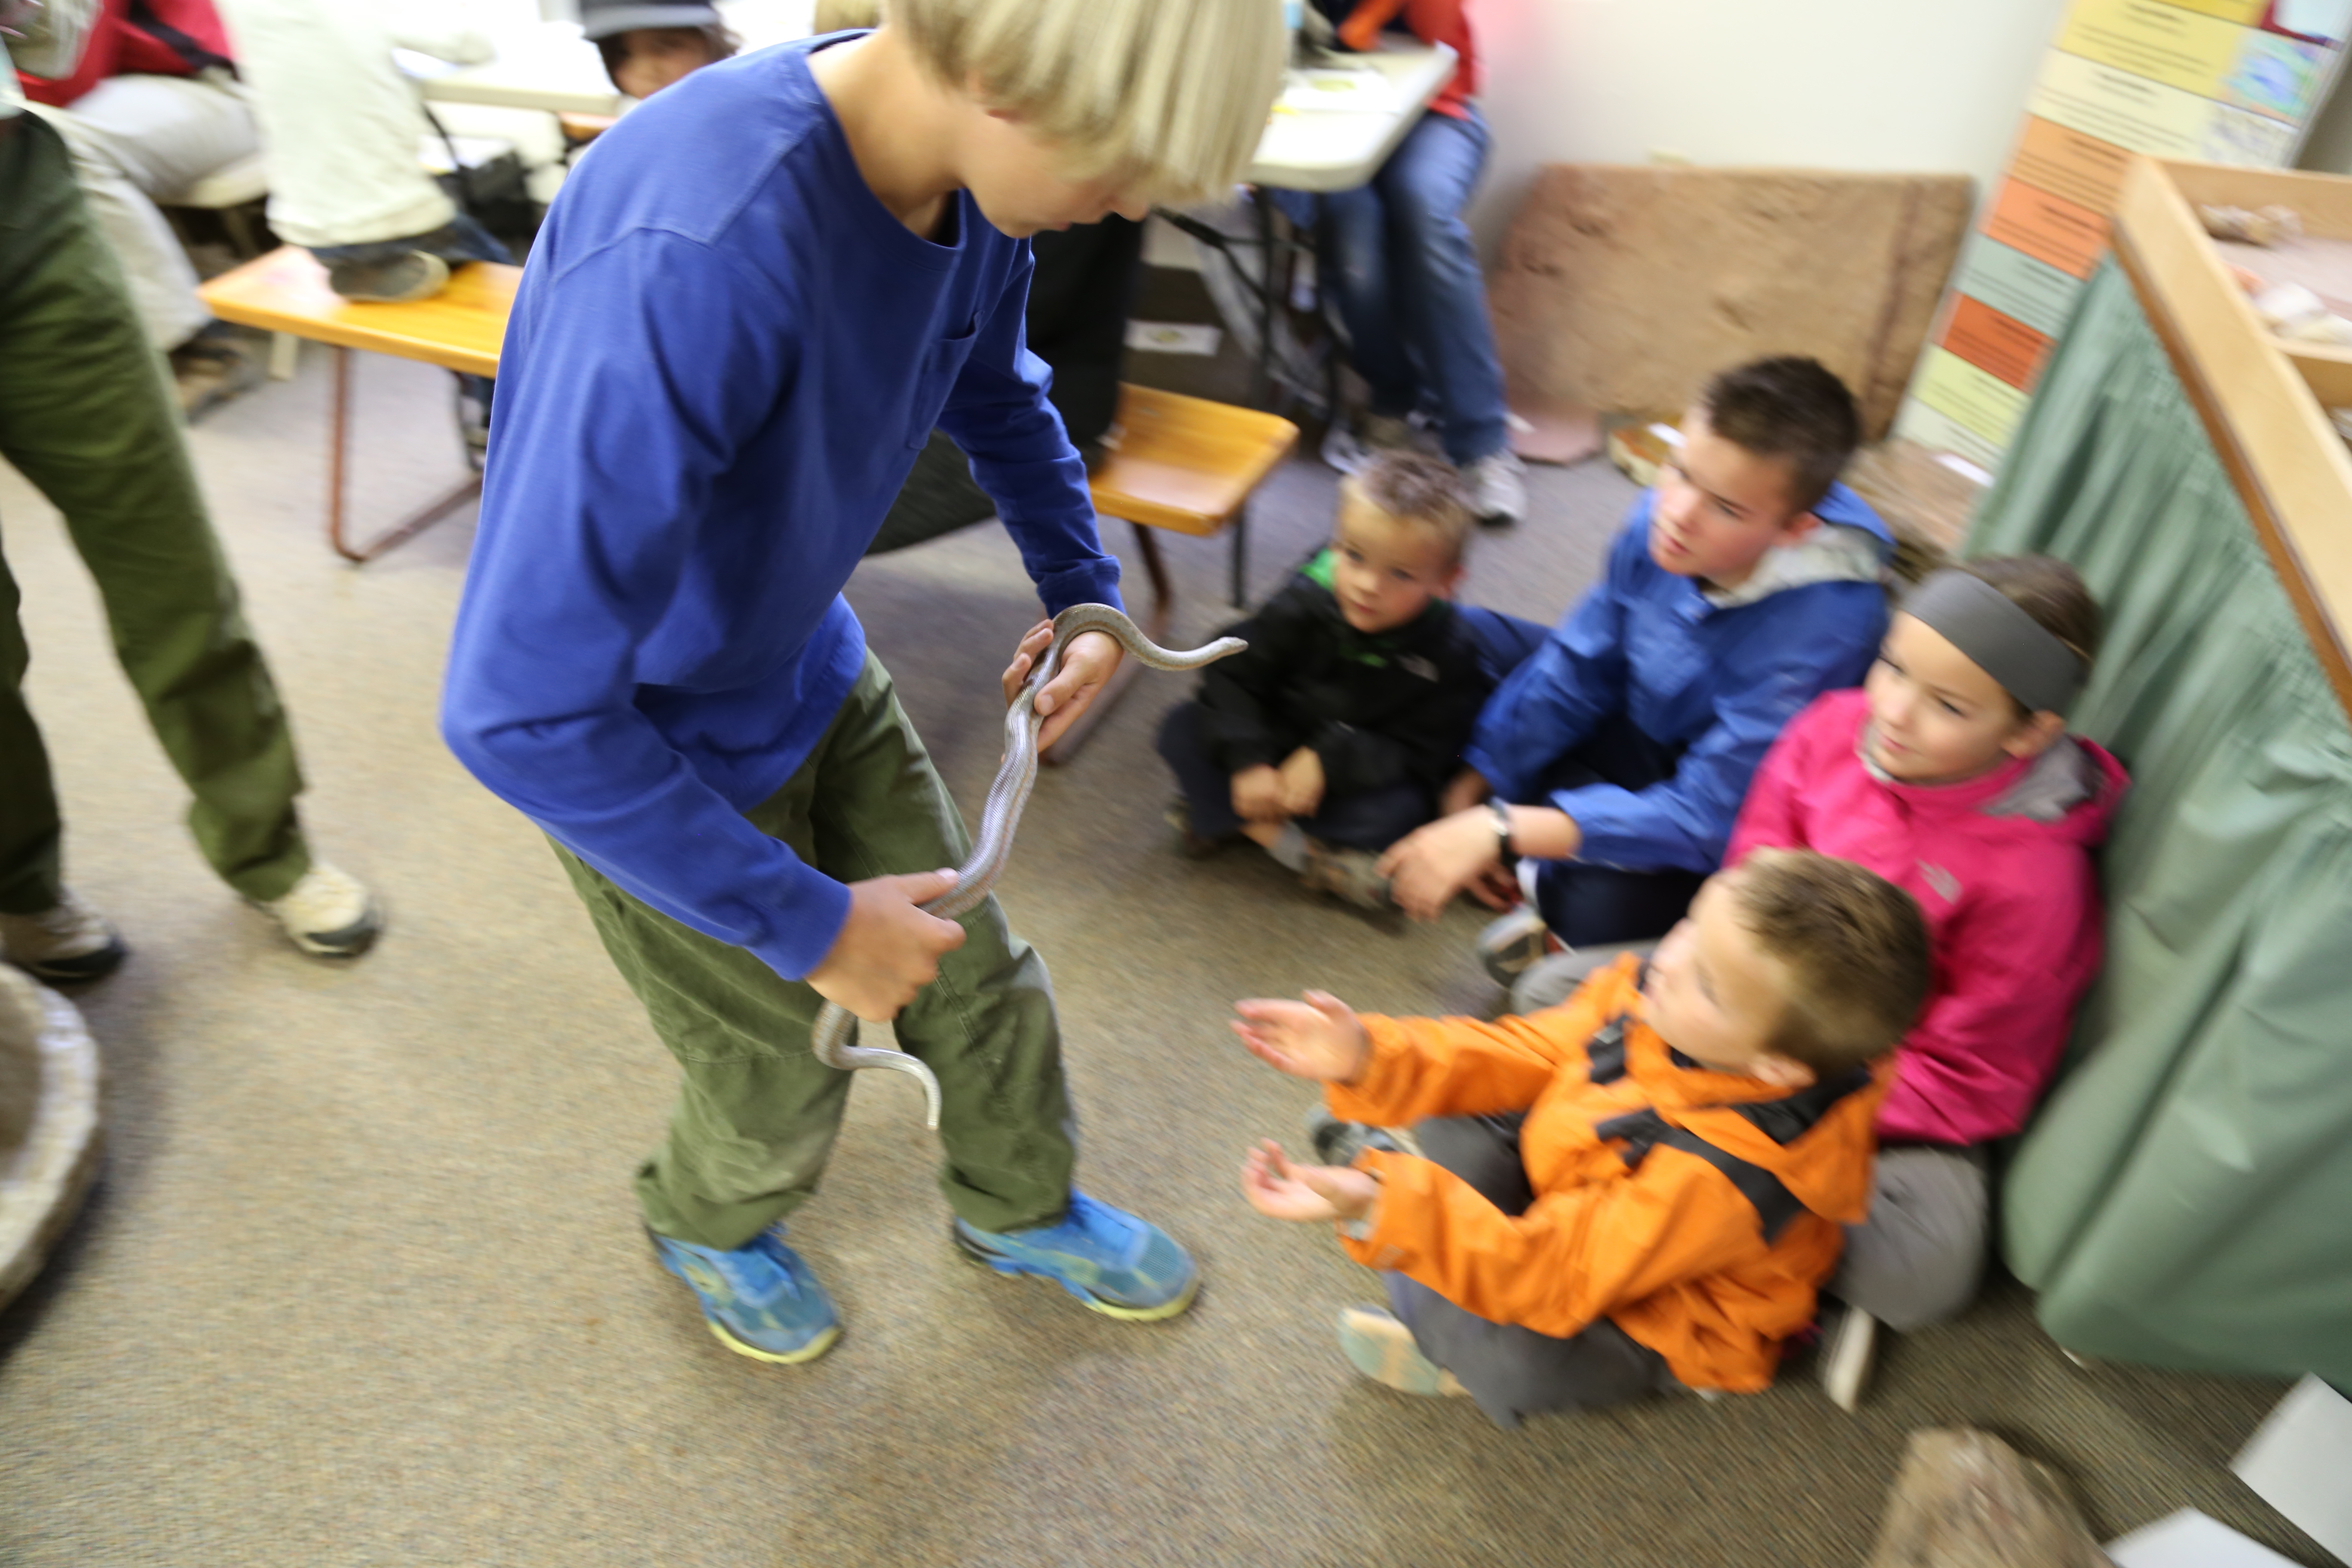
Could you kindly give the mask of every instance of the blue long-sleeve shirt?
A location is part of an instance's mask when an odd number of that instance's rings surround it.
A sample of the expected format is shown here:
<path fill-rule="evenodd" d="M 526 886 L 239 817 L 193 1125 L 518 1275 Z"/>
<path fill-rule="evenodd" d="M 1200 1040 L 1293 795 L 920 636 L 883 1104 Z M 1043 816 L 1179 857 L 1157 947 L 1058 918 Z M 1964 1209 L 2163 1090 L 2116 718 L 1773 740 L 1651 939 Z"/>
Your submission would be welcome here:
<path fill-rule="evenodd" d="M 608 131 L 567 182 L 534 246 L 505 339 L 479 529 L 454 640 L 442 711 L 445 739 L 478 779 L 646 903 L 800 978 L 824 959 L 847 914 L 848 890 L 750 825 L 741 813 L 775 792 L 814 747 L 863 666 L 864 633 L 840 594 L 934 425 L 958 441 L 1013 536 L 1047 610 L 1117 598 L 1118 563 L 1100 548 L 1081 464 L 1044 395 L 1049 373 L 1024 346 L 1030 247 L 992 228 L 965 192 L 952 195 L 947 244 L 916 237 L 874 196 L 808 68 L 803 42 L 698 70 Z"/>
<path fill-rule="evenodd" d="M 1653 490 L 1640 496 L 1612 546 L 1603 576 L 1484 706 L 1465 759 L 1503 799 L 1532 805 L 1541 797 L 1573 818 L 1582 834 L 1579 859 L 1620 867 L 1714 871 L 1754 772 L 1785 724 L 1821 691 L 1858 684 L 1874 658 L 1887 618 L 1875 564 L 1893 550 L 1891 534 L 1864 501 L 1841 484 L 1814 510 L 1825 528 L 1850 531 L 1761 567 L 1753 590 L 1771 590 L 1744 602 L 1717 603 L 1693 580 L 1659 568 L 1647 551 Z M 1543 793 L 1543 776 L 1609 715 L 1621 713 L 1651 740 L 1684 749 L 1673 776 L 1639 792 L 1601 783 Z"/>

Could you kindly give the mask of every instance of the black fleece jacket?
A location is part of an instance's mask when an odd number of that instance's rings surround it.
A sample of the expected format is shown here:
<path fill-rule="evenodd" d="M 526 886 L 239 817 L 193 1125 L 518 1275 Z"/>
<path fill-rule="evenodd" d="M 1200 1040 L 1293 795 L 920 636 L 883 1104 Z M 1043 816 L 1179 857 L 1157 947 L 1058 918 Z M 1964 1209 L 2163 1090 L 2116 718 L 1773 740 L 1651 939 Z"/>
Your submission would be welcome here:
<path fill-rule="evenodd" d="M 1363 634 L 1348 625 L 1328 585 L 1328 552 L 1317 557 L 1252 616 L 1221 633 L 1244 637 L 1250 647 L 1205 668 L 1199 697 L 1211 752 L 1229 774 L 1260 764 L 1278 765 L 1301 745 L 1313 748 L 1322 763 L 1328 795 L 1352 794 L 1409 781 L 1434 793 L 1453 775 L 1492 683 L 1481 672 L 1477 652 L 1449 600 L 1434 599 L 1414 621 L 1381 634 Z"/>

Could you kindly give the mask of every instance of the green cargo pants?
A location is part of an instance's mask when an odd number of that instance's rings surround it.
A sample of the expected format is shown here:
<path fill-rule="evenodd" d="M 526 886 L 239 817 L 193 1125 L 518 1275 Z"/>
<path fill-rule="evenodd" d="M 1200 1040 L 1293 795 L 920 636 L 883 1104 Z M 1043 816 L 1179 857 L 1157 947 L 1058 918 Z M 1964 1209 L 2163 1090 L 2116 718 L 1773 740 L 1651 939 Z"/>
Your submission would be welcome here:
<path fill-rule="evenodd" d="M 202 501 L 162 364 L 144 336 L 115 258 L 88 216 L 58 133 L 37 117 L 0 117 L 0 453 L 56 505 L 100 593 L 118 656 L 169 759 L 194 794 L 188 824 L 205 858 L 238 893 L 264 901 L 285 894 L 310 866 L 293 804 L 301 785 L 289 730 Z M 48 759 L 21 690 L 30 658 L 17 616 L 19 588 L 0 559 L 0 913 L 36 913 L 56 905 L 61 895 L 59 814 Z"/>
<path fill-rule="evenodd" d="M 717 1248 L 738 1248 L 812 1196 L 838 1130 L 853 1075 L 821 1066 L 811 1054 L 810 1033 L 824 999 L 806 984 L 782 978 L 757 957 L 653 910 L 560 846 L 556 849 L 610 954 L 684 1072 L 666 1142 L 643 1165 L 635 1185 L 648 1224 L 656 1233 Z M 992 897 L 961 920 L 968 937 L 894 1025 L 901 1047 L 928 1064 L 941 1085 L 942 1187 L 956 1215 L 982 1231 L 1013 1230 L 1056 1221 L 1066 1212 L 1076 1151 L 1052 993 L 1043 960 L 1010 930 Z M 971 850 L 961 816 L 897 699 L 886 669 L 872 657 L 818 745 L 780 791 L 745 816 L 824 873 L 845 882 L 961 866 Z M 916 1084 L 885 1072 L 869 1090 L 901 1095 L 909 1112 L 920 1102 Z"/>

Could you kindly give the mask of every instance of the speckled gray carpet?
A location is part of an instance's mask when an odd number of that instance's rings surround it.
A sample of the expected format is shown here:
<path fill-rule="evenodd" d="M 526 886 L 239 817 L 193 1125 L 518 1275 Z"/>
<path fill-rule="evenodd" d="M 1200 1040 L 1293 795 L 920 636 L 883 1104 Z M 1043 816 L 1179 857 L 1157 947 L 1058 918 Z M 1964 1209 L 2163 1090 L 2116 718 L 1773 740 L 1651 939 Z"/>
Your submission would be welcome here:
<path fill-rule="evenodd" d="M 2314 1563 L 2325 1561 L 2221 1468 L 2279 1392 L 2275 1385 L 2067 1364 L 2009 1286 L 1959 1323 L 1896 1342 L 1860 1417 L 1830 1408 L 1800 1365 L 1769 1394 L 1709 1405 L 1692 1399 L 1498 1433 L 1464 1402 L 1415 1402 L 1356 1380 L 1332 1347 L 1331 1314 L 1375 1289 L 1319 1230 L 1260 1221 L 1240 1203 L 1234 1173 L 1246 1140 L 1293 1131 L 1309 1092 L 1246 1059 L 1222 1024 L 1231 998 L 1320 984 L 1373 1009 L 1486 1009 L 1496 1000 L 1466 951 L 1472 918 L 1394 935 L 1300 893 L 1262 858 L 1180 861 L 1159 820 L 1168 784 L 1148 740 L 1181 680 L 1147 675 L 1076 764 L 1042 781 L 1002 895 L 1053 965 L 1085 1131 L 1084 1183 L 1156 1218 L 1198 1252 L 1208 1284 L 1189 1317 L 1152 1328 L 1101 1321 L 1049 1287 L 986 1276 L 950 1251 L 915 1094 L 896 1078 L 861 1082 L 824 1193 L 794 1230 L 845 1314 L 842 1344 L 808 1369 L 767 1369 L 723 1352 L 642 1243 L 626 1178 L 662 1123 L 672 1073 L 534 829 L 469 781 L 436 741 L 435 697 L 470 531 L 470 512 L 362 571 L 339 564 L 319 539 L 326 361 L 309 350 L 300 376 L 219 410 L 191 437 L 253 614 L 299 725 L 315 842 L 388 899 L 392 929 L 373 956 L 341 968 L 301 959 L 211 879 L 178 827 L 183 801 L 108 654 L 87 584 L 45 503 L 0 469 L 0 521 L 37 656 L 32 689 L 62 775 L 73 883 L 125 928 L 133 962 L 79 1000 L 108 1060 L 111 1145 L 98 1195 L 44 1280 L 0 1319 L 0 1562 L 37 1568 L 283 1564 L 1236 1564 L 1328 1568 L 1367 1563 L 1822 1568 L 1862 1560 L 1909 1428 L 1979 1422 L 2063 1470 L 2108 1533 L 2194 1504 Z M 1009 542 L 987 527 L 866 567 L 850 593 L 960 799 L 976 807 L 997 760 L 996 670 L 1034 607 Z M 1548 619 L 1586 582 L 1630 488 L 1591 467 L 1538 474 L 1534 520 L 1476 548 L 1472 595 Z M 360 506 L 383 518 L 456 474 L 445 375 L 363 358 Z M 1326 526 L 1332 478 L 1302 460 L 1264 493 L 1255 557 L 1261 594 Z M 1219 623 L 1223 542 L 1171 539 L 1188 637 Z"/>

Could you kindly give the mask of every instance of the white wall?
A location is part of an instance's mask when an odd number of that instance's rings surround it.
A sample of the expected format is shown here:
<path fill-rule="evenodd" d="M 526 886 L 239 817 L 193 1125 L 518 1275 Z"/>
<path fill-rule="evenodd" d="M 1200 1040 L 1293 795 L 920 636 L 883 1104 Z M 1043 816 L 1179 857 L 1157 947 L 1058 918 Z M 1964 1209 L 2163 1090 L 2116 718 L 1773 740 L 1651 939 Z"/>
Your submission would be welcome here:
<path fill-rule="evenodd" d="M 1972 174 L 1980 197 L 2005 161 L 2040 61 L 2066 9 L 2065 0 L 1468 0 L 1486 78 L 1481 98 L 1496 139 L 1472 220 L 1491 251 L 1538 165 L 1553 162 L 1644 163 L 1660 151 L 1713 166 L 1789 166 Z"/>

